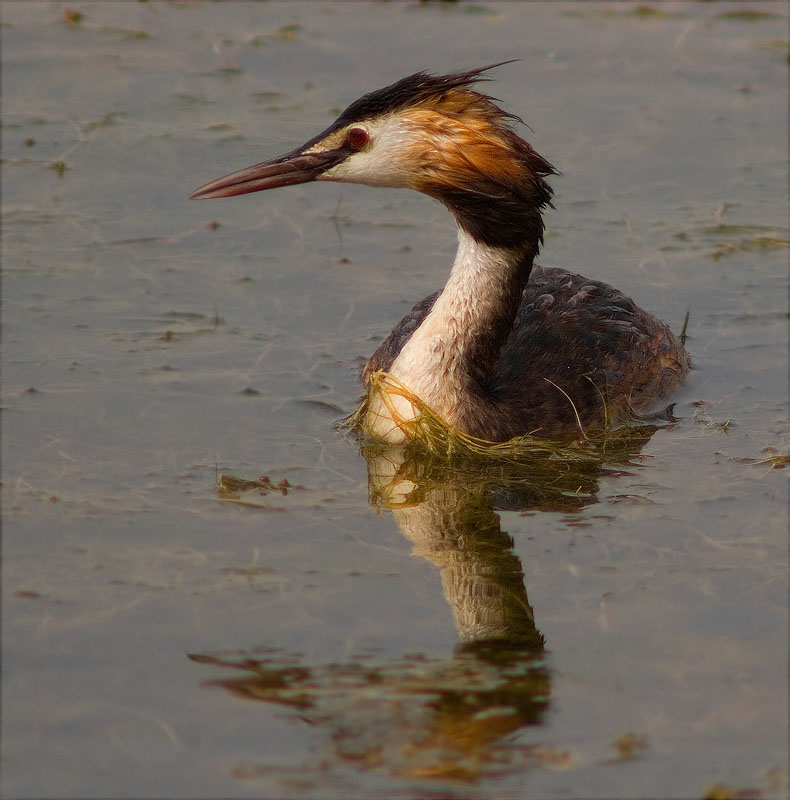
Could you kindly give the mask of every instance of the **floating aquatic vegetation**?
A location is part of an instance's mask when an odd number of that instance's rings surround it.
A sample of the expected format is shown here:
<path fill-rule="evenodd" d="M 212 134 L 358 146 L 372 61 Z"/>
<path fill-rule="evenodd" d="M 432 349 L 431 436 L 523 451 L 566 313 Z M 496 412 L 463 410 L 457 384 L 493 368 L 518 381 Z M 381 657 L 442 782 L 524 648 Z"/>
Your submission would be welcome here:
<path fill-rule="evenodd" d="M 84 15 L 81 13 L 72 9 L 65 9 L 62 16 L 62 20 L 67 24 L 74 26 L 79 25 L 84 19 Z"/>
<path fill-rule="evenodd" d="M 636 7 L 623 11 L 618 10 L 616 11 L 608 9 L 603 12 L 603 16 L 611 16 L 632 17 L 640 19 L 660 18 L 667 19 L 684 17 L 685 15 L 680 13 L 667 11 L 663 9 L 648 5 L 637 5 Z"/>
<path fill-rule="evenodd" d="M 269 40 L 292 41 L 297 40 L 299 34 L 303 32 L 303 26 L 296 24 L 290 24 L 279 27 L 276 30 L 253 34 L 246 41 L 254 46 L 263 46 L 267 44 Z"/>
<path fill-rule="evenodd" d="M 761 456 L 756 458 L 742 457 L 732 459 L 737 463 L 749 465 L 761 465 L 768 466 L 773 469 L 783 469 L 787 466 L 790 466 L 790 452 L 782 452 L 769 445 L 763 448 Z"/>
<path fill-rule="evenodd" d="M 265 496 L 271 493 L 278 493 L 283 496 L 287 496 L 289 489 L 293 488 L 286 478 L 281 480 L 278 484 L 274 484 L 269 477 L 264 475 L 252 480 L 220 473 L 217 480 L 216 490 L 218 496 L 221 500 L 258 508 L 271 508 L 267 503 L 260 501 L 242 500 L 242 493 L 256 491 L 259 496 Z"/>
<path fill-rule="evenodd" d="M 588 433 L 579 425 L 579 438 L 571 444 L 537 437 L 527 434 L 502 442 L 492 442 L 472 436 L 450 427 L 428 406 L 395 378 L 382 370 L 369 375 L 367 394 L 356 411 L 343 423 L 348 427 L 361 433 L 367 444 L 375 442 L 375 438 L 366 428 L 365 420 L 372 397 L 378 395 L 387 406 L 399 428 L 405 433 L 407 440 L 428 454 L 453 461 L 468 459 L 485 459 L 514 462 L 532 462 L 538 459 L 575 463 L 588 461 L 597 462 L 611 451 L 626 452 L 634 442 L 643 443 L 658 426 L 655 419 L 641 420 L 635 416 L 629 425 L 614 427 L 608 424 L 602 432 Z M 390 400 L 393 395 L 405 398 L 417 411 L 415 418 L 407 420 L 400 416 Z M 665 422 L 674 421 L 670 417 Z"/>
<path fill-rule="evenodd" d="M 786 230 L 774 225 L 746 222 L 731 223 L 723 220 L 730 207 L 729 203 L 721 203 L 716 210 L 713 219 L 707 218 L 687 224 L 683 229 L 672 234 L 675 240 L 682 243 L 687 251 L 690 245 L 698 245 L 708 251 L 712 260 L 717 261 L 724 257 L 743 252 L 765 251 L 790 247 Z M 670 245 L 661 249 L 667 250 L 676 249 Z"/>
<path fill-rule="evenodd" d="M 715 17 L 717 19 L 733 21 L 739 21 L 754 22 L 766 20 L 775 20 L 782 19 L 781 15 L 774 12 L 770 12 L 761 10 L 747 9 L 742 9 L 731 11 L 718 13 Z"/>
<path fill-rule="evenodd" d="M 712 254 L 713 259 L 718 261 L 724 256 L 742 252 L 758 250 L 765 250 L 775 248 L 785 248 L 790 247 L 790 241 L 779 236 L 767 235 L 754 235 L 740 238 L 737 242 L 727 242 L 716 248 Z"/>
<path fill-rule="evenodd" d="M 55 170 L 58 175 L 58 177 L 62 178 L 67 170 L 71 169 L 66 162 L 64 157 L 59 158 L 51 164 L 51 168 Z"/>
<path fill-rule="evenodd" d="M 697 423 L 702 424 L 705 428 L 713 430 L 720 430 L 725 433 L 727 433 L 732 424 L 732 420 L 728 418 L 722 419 L 714 419 L 708 412 L 715 404 L 705 401 L 695 401 L 690 404 L 694 408 L 693 415 L 693 420 Z"/>
<path fill-rule="evenodd" d="M 686 17 L 688 15 L 682 13 L 667 11 L 652 5 L 641 4 L 624 10 L 610 8 L 589 10 L 582 11 L 578 9 L 568 10 L 563 12 L 564 16 L 573 17 L 594 17 L 617 18 L 635 18 L 640 20 L 651 19 L 674 19 Z"/>

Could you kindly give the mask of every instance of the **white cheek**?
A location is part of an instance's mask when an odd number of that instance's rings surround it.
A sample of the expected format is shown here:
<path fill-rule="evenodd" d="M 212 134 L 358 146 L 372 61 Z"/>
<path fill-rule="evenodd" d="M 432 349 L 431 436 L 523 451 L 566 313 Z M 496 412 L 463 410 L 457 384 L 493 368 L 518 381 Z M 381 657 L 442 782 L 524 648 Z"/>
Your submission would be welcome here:
<path fill-rule="evenodd" d="M 352 154 L 342 162 L 319 176 L 318 180 L 350 182 L 383 187 L 408 188 L 413 184 L 414 179 L 409 156 L 409 137 L 407 132 L 396 124 L 385 124 L 370 129 L 371 143 L 365 150 Z"/>
<path fill-rule="evenodd" d="M 351 155 L 342 162 L 319 175 L 318 180 L 337 181 L 365 184 L 375 186 L 384 186 L 391 185 L 388 179 L 388 168 L 386 163 L 381 163 L 372 149 Z"/>

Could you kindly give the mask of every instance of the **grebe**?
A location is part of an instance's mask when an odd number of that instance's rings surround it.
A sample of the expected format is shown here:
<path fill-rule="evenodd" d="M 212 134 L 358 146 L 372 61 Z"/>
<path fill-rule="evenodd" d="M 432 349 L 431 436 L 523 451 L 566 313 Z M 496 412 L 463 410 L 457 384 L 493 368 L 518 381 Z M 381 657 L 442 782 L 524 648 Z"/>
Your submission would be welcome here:
<path fill-rule="evenodd" d="M 190 198 L 221 198 L 312 181 L 331 181 L 414 189 L 441 201 L 454 216 L 458 227 L 458 249 L 445 289 L 418 302 L 369 359 L 362 374 L 369 394 L 364 425 L 369 432 L 394 444 L 406 440 L 420 409 L 407 398 L 416 396 L 452 428 L 474 437 L 498 443 L 525 434 L 563 440 L 625 422 L 656 409 L 656 402 L 674 392 L 690 369 L 689 356 L 669 328 L 610 285 L 559 269 L 533 264 L 544 235 L 543 209 L 551 205 L 552 190 L 545 179 L 557 170 L 511 129 L 521 119 L 500 109 L 492 98 L 470 87 L 497 65 L 441 76 L 419 72 L 355 100 L 329 128 L 293 151 L 210 182 L 193 193 Z M 371 380 L 380 369 L 389 374 L 399 386 Z"/>

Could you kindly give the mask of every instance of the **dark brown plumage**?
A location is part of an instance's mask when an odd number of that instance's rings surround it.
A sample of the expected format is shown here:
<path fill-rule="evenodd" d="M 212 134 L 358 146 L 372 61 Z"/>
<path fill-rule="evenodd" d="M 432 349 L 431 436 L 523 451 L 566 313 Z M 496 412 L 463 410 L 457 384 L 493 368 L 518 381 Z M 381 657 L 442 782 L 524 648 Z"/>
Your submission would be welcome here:
<path fill-rule="evenodd" d="M 608 284 L 554 267 L 535 266 L 521 292 L 520 301 L 503 347 L 487 373 L 482 390 L 497 408 L 494 414 L 481 413 L 468 422 L 469 433 L 493 441 L 502 441 L 527 433 L 550 438 L 566 439 L 578 436 L 580 424 L 586 433 L 599 432 L 607 423 L 615 425 L 653 414 L 662 416 L 661 400 L 670 397 L 680 386 L 691 365 L 688 355 L 667 325 L 637 306 L 632 300 Z M 377 370 L 388 371 L 403 346 L 431 310 L 439 291 L 418 302 L 382 343 L 363 368 L 363 383 Z"/>

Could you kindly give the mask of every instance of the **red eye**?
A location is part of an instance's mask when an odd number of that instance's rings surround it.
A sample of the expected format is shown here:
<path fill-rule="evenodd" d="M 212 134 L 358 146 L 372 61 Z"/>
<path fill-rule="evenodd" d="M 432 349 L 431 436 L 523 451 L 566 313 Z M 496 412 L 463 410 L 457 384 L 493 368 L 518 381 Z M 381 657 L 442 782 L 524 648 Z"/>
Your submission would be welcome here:
<path fill-rule="evenodd" d="M 360 150 L 369 142 L 369 134 L 363 128 L 355 127 L 349 129 L 347 133 L 347 142 L 355 149 Z"/>

